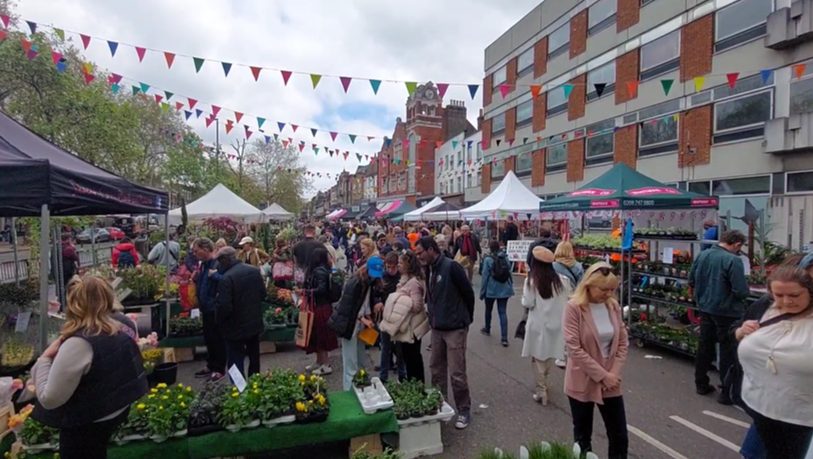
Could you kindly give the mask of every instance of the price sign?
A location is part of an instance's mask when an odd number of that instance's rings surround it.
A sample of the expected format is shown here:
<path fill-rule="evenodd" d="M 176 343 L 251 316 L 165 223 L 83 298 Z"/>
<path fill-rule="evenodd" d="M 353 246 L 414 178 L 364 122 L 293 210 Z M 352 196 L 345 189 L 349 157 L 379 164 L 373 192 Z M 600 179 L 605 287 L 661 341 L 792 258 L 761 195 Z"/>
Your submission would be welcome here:
<path fill-rule="evenodd" d="M 528 251 L 533 241 L 529 239 L 530 240 L 516 240 L 508 241 L 506 250 L 508 260 L 514 262 L 525 262 L 527 258 Z"/>

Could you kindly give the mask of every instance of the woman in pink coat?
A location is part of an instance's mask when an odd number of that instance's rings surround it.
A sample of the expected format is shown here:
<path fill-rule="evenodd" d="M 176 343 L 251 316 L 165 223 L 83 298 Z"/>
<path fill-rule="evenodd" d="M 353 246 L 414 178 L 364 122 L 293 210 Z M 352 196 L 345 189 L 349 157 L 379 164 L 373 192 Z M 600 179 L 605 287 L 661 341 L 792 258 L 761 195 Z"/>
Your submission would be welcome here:
<path fill-rule="evenodd" d="M 565 376 L 565 390 L 570 402 L 575 440 L 583 451 L 592 451 L 591 441 L 594 407 L 596 403 L 604 422 L 609 442 L 608 459 L 626 458 L 628 449 L 628 434 L 621 385 L 621 374 L 628 350 L 628 337 L 618 302 L 613 296 L 620 283 L 609 264 L 601 262 L 593 265 L 587 270 L 566 307 L 563 320 L 563 328 L 568 358 Z"/>

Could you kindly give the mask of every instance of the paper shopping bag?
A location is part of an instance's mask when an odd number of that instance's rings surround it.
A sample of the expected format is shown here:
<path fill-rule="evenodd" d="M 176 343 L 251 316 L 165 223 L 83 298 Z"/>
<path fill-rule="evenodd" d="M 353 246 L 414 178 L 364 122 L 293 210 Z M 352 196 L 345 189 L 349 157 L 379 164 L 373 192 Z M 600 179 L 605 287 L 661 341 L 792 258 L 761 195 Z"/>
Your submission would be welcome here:
<path fill-rule="evenodd" d="M 295 344 L 302 349 L 307 348 L 311 337 L 314 318 L 314 313 L 309 310 L 300 310 L 299 316 L 298 327 L 295 334 Z"/>

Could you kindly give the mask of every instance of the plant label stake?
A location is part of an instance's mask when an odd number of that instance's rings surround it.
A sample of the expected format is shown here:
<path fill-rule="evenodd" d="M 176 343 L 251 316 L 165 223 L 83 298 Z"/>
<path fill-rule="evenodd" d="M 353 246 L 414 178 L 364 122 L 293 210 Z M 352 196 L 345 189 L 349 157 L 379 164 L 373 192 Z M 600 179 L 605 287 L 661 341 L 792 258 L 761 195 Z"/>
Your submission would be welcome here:
<path fill-rule="evenodd" d="M 24 333 L 26 332 L 28 328 L 31 315 L 31 311 L 19 312 L 17 316 L 17 321 L 15 327 L 15 332 Z"/>
<path fill-rule="evenodd" d="M 237 365 L 233 365 L 229 368 L 228 372 L 235 386 L 237 387 L 238 391 L 242 393 L 246 388 L 247 384 L 243 376 L 239 370 L 236 366 Z"/>

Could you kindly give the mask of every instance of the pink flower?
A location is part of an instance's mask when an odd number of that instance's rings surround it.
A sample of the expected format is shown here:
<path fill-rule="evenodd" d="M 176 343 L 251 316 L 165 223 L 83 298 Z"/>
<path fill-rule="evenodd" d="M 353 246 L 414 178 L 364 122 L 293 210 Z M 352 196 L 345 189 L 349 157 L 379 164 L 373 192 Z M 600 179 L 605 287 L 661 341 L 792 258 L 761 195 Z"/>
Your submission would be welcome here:
<path fill-rule="evenodd" d="M 275 310 L 275 314 L 281 314 L 282 310 L 281 308 L 277 307 Z"/>

